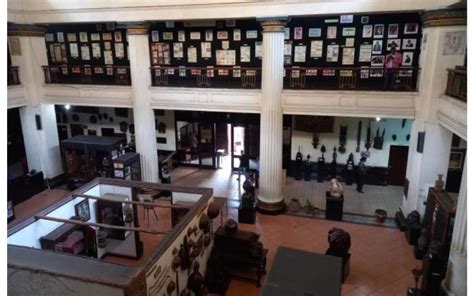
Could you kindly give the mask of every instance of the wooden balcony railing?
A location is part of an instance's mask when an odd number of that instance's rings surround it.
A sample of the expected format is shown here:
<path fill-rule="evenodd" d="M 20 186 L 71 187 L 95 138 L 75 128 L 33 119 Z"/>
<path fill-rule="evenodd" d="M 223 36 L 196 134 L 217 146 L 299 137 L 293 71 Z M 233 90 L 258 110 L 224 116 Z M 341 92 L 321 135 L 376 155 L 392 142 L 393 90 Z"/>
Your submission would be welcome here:
<path fill-rule="evenodd" d="M 7 73 L 8 79 L 8 85 L 18 85 L 20 84 L 19 73 L 19 67 L 17 66 L 8 66 L 8 75 Z"/>
<path fill-rule="evenodd" d="M 108 85 L 131 85 L 130 70 L 130 66 L 111 66 L 99 65 L 81 66 L 59 65 L 53 66 L 43 66 L 44 75 L 46 84 L 85 84 Z"/>
<path fill-rule="evenodd" d="M 215 88 L 236 88 L 257 89 L 261 87 L 261 68 L 227 67 L 173 67 L 155 66 L 150 68 L 152 79 L 152 86 L 159 86 L 186 87 Z"/>
<path fill-rule="evenodd" d="M 419 72 L 419 68 L 405 67 L 397 69 L 389 69 L 370 67 L 372 68 L 335 68 L 285 67 L 284 89 L 307 89 L 330 90 L 379 90 L 402 91 L 415 91 L 417 88 L 417 76 Z"/>
<path fill-rule="evenodd" d="M 456 66 L 455 69 L 447 69 L 448 73 L 448 79 L 446 89 L 446 95 L 456 98 L 465 102 L 467 102 L 467 71 L 466 67 Z"/>

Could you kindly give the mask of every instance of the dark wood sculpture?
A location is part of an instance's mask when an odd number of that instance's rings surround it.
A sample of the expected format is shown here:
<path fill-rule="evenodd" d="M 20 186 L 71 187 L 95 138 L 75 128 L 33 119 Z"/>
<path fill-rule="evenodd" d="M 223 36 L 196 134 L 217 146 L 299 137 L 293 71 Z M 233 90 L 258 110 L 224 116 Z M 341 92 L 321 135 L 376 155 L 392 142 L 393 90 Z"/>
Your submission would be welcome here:
<path fill-rule="evenodd" d="M 367 128 L 366 136 L 365 147 L 368 152 L 371 147 L 372 145 L 371 133 L 371 131 L 370 120 L 369 122 Z"/>
<path fill-rule="evenodd" d="M 204 279 L 202 275 L 199 271 L 199 263 L 195 260 L 193 267 L 193 271 L 189 277 L 188 278 L 187 288 L 192 291 L 195 295 L 202 295 L 202 291 L 203 287 Z"/>
<path fill-rule="evenodd" d="M 190 255 L 190 249 L 187 238 L 185 235 L 183 243 L 181 244 L 179 252 L 178 252 L 181 259 L 181 265 L 180 265 L 182 270 L 188 270 L 191 266 L 192 259 Z"/>
<path fill-rule="evenodd" d="M 350 234 L 342 229 L 338 228 L 332 228 L 328 233 L 328 237 L 329 247 L 326 252 L 326 255 L 336 256 L 342 258 L 342 271 L 343 269 L 342 278 L 342 282 L 344 282 L 348 275 L 350 270 L 350 259 L 351 255 L 349 252 L 351 245 L 351 239 Z"/>
<path fill-rule="evenodd" d="M 339 139 L 339 147 L 338 149 L 339 153 L 344 154 L 346 151 L 346 147 L 347 133 L 347 126 L 340 126 Z"/>
<path fill-rule="evenodd" d="M 382 150 L 383 148 L 384 138 L 385 132 L 385 128 L 384 128 L 381 136 L 379 136 L 379 128 L 377 128 L 376 135 L 374 139 L 374 141 L 373 148 L 375 149 Z"/>
<path fill-rule="evenodd" d="M 249 181 L 245 181 L 243 185 L 244 192 L 241 198 L 241 203 L 238 210 L 238 219 L 240 223 L 254 224 L 256 219 L 256 201 L 254 196 L 255 190 L 251 183 Z"/>

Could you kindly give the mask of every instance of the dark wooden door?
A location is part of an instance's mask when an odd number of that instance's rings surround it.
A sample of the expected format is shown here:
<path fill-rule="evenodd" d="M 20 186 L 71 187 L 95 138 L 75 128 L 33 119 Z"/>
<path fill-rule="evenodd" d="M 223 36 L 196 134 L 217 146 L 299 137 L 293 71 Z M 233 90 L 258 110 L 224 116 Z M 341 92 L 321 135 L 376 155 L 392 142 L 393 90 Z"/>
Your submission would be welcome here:
<path fill-rule="evenodd" d="M 406 173 L 407 164 L 409 147 L 407 146 L 399 146 L 391 145 L 390 148 L 388 174 L 388 185 L 394 185 L 403 186 L 404 184 Z"/>

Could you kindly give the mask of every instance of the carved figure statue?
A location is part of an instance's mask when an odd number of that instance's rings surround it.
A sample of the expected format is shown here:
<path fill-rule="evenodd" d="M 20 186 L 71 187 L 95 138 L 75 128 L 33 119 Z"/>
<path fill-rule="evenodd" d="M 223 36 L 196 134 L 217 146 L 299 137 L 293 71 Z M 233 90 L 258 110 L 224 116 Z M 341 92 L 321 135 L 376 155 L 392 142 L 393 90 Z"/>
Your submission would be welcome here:
<path fill-rule="evenodd" d="M 338 179 L 333 178 L 332 180 L 331 178 L 330 185 L 328 191 L 329 191 L 331 196 L 334 197 L 342 197 L 344 191 L 342 185 L 336 180 Z"/>
<path fill-rule="evenodd" d="M 348 254 L 351 244 L 351 238 L 349 233 L 341 229 L 337 228 L 332 228 L 328 233 L 329 248 L 326 252 L 326 254 L 343 258 Z"/>

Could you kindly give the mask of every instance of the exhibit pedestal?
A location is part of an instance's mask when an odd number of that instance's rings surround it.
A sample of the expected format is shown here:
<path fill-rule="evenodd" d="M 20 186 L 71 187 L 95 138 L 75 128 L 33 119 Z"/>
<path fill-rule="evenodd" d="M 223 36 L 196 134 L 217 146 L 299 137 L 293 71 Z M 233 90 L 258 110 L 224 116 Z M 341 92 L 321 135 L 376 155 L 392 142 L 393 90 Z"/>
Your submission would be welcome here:
<path fill-rule="evenodd" d="M 326 203 L 325 218 L 328 220 L 332 220 L 341 221 L 342 219 L 343 213 L 343 208 L 344 198 L 343 194 L 340 198 L 332 197 L 328 191 L 326 191 Z"/>

